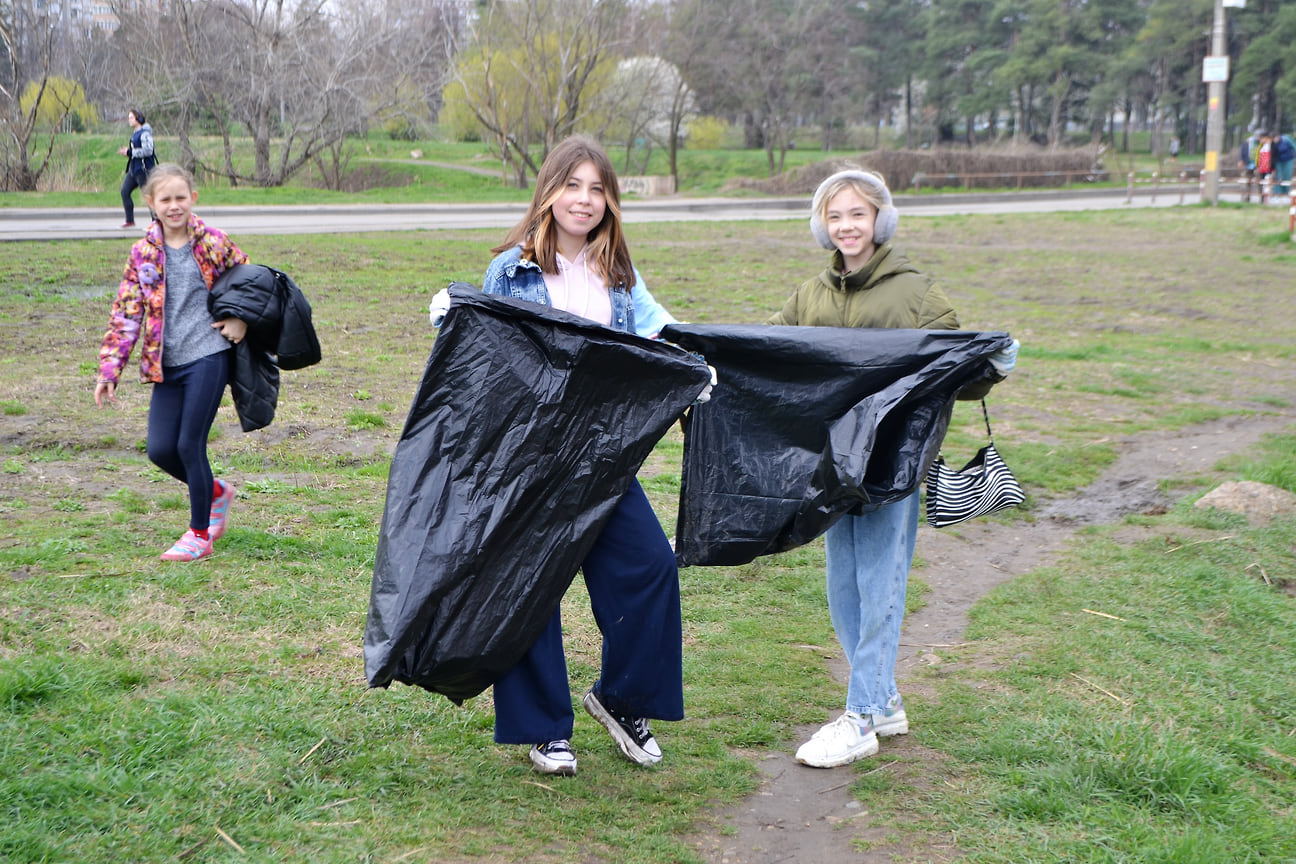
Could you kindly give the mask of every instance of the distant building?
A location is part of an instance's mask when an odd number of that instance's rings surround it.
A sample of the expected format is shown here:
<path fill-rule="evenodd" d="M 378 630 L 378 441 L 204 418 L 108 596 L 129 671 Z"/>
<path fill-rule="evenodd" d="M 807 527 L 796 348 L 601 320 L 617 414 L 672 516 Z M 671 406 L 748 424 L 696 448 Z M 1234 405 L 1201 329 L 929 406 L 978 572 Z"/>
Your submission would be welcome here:
<path fill-rule="evenodd" d="M 116 4 L 105 0 L 29 0 L 36 11 L 48 15 L 50 20 L 56 21 L 64 32 L 88 36 L 95 31 L 110 33 L 116 30 L 120 22 L 113 7 L 129 9 L 160 8 L 162 0 L 117 0 Z"/>

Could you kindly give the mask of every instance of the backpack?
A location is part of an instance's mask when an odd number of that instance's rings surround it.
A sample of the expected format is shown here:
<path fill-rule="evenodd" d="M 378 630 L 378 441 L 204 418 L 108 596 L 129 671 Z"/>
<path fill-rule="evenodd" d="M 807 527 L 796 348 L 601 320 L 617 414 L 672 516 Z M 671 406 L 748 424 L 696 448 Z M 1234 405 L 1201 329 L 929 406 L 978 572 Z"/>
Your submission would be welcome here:
<path fill-rule="evenodd" d="M 1284 134 L 1279 137 L 1275 144 L 1275 151 L 1274 158 L 1276 162 L 1289 162 L 1296 158 L 1296 142 L 1288 135 Z"/>
<path fill-rule="evenodd" d="M 1272 172 L 1272 145 L 1269 143 L 1264 143 L 1259 148 L 1256 159 L 1256 170 L 1263 175 Z"/>

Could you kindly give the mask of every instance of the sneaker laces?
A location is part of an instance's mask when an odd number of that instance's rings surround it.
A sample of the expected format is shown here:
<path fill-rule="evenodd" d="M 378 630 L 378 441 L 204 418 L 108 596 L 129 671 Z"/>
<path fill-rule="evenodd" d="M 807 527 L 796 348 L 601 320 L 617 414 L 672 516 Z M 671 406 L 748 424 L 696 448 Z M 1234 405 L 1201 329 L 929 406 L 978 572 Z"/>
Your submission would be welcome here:
<path fill-rule="evenodd" d="M 649 725 L 649 721 L 645 718 L 635 717 L 619 714 L 612 714 L 613 719 L 625 730 L 633 735 L 637 743 L 642 746 L 652 735 Z"/>
<path fill-rule="evenodd" d="M 653 736 L 649 727 L 649 721 L 645 718 L 628 718 L 628 724 L 632 729 L 639 743 L 643 743 Z M 622 720 L 623 725 L 627 725 L 627 720 Z"/>
<path fill-rule="evenodd" d="M 822 727 L 812 735 L 812 739 L 829 739 L 849 736 L 855 738 L 863 738 L 872 732 L 872 719 L 853 716 L 849 713 L 843 713 L 840 717 Z"/>

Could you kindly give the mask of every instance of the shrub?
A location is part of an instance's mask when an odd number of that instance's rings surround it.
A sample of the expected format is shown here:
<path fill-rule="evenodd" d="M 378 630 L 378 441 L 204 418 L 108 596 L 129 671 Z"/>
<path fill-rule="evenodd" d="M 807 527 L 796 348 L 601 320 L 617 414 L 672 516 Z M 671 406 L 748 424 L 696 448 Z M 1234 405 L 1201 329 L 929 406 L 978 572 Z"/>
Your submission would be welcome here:
<path fill-rule="evenodd" d="M 729 124 L 722 119 L 712 116 L 701 116 L 689 122 L 687 137 L 687 145 L 689 149 L 712 150 L 720 148 L 727 134 Z"/>
<path fill-rule="evenodd" d="M 881 173 L 893 191 L 961 186 L 966 188 L 1047 187 L 1107 178 L 1099 162 L 1096 148 L 1090 147 L 1051 151 L 1027 147 L 1002 150 L 972 150 L 961 148 L 939 148 L 928 150 L 877 150 L 861 154 L 849 164 Z M 769 179 L 737 178 L 726 187 L 750 188 L 769 194 L 789 195 L 812 194 L 822 180 L 848 163 L 833 161 L 803 166 Z"/>

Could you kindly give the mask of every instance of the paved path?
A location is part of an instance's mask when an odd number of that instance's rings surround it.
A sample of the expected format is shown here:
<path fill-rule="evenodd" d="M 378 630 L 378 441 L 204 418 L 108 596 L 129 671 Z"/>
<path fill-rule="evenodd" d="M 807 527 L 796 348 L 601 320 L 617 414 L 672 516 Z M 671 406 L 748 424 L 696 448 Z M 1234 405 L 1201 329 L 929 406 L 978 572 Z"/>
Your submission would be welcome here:
<path fill-rule="evenodd" d="M 215 206 L 198 208 L 205 219 L 232 234 L 346 233 L 389 230 L 420 230 L 511 227 L 525 214 L 525 204 L 363 204 L 303 206 Z M 907 217 L 959 214 L 1049 212 L 1195 204 L 1201 199 L 1196 186 L 1166 186 L 1155 192 L 1139 188 L 1131 198 L 1124 189 L 1027 191 L 1012 193 L 956 193 L 920 196 L 896 195 L 896 204 Z M 808 195 L 791 198 L 694 198 L 677 197 L 629 200 L 623 204 L 625 222 L 774 220 L 800 218 L 807 214 Z M 115 207 L 51 209 L 0 208 L 0 240 L 95 239 L 136 236 L 142 229 L 119 229 L 121 210 Z"/>

